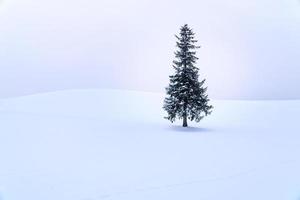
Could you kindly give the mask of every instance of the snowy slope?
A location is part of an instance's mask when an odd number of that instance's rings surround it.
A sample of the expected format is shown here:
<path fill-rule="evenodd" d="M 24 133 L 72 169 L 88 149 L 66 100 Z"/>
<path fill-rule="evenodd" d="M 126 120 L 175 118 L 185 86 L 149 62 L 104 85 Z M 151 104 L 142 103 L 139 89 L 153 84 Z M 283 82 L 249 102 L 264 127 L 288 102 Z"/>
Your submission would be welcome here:
<path fill-rule="evenodd" d="M 163 118 L 164 114 L 162 108 L 163 94 L 110 90 L 71 90 L 0 100 L 0 200 L 98 200 L 102 199 L 115 200 L 237 200 L 298 200 L 300 196 L 300 130 L 299 125 L 300 101 L 213 101 L 214 111 L 212 115 L 206 118 L 199 124 L 189 124 L 194 127 L 186 129 L 180 127 L 181 123 L 171 124 Z"/>

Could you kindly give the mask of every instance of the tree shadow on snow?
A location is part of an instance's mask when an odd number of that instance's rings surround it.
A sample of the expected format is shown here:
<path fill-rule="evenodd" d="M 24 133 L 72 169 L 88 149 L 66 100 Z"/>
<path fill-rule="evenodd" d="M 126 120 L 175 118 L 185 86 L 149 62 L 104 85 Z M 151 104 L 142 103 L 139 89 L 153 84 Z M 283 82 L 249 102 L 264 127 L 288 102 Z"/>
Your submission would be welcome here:
<path fill-rule="evenodd" d="M 198 127 L 183 127 L 179 125 L 174 125 L 170 126 L 170 129 L 174 131 L 181 132 L 194 132 L 194 133 L 196 132 L 201 133 L 199 132 L 203 133 L 208 132 L 212 132 L 213 130 L 208 128 Z"/>

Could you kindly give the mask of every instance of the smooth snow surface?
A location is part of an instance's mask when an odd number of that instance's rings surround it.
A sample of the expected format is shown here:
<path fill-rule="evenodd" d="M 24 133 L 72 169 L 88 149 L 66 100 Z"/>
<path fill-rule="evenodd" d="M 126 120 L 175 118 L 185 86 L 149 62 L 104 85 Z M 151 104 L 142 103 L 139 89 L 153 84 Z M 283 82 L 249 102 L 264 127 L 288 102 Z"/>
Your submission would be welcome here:
<path fill-rule="evenodd" d="M 111 90 L 71 90 L 0 100 L 0 200 L 7 200 L 173 200 L 300 200 L 300 130 L 299 125 L 300 101 L 213 101 L 214 111 L 212 115 L 206 118 L 199 124 L 190 123 L 191 127 L 186 129 L 181 127 L 181 122 L 171 124 L 163 118 L 164 114 L 162 107 L 163 95 L 159 94 Z"/>

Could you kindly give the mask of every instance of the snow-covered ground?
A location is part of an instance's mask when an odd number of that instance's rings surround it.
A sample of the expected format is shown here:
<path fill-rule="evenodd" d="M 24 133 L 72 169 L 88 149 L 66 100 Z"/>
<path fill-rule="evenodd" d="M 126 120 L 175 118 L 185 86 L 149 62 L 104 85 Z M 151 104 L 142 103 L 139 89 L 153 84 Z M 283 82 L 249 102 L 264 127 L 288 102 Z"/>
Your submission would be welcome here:
<path fill-rule="evenodd" d="M 213 101 L 214 112 L 199 124 L 190 123 L 191 127 L 186 129 L 181 127 L 181 122 L 171 124 L 163 118 L 162 104 L 163 98 L 162 94 L 110 90 L 74 90 L 41 94 L 0 100 L 0 200 L 7 200 L 186 200 L 300 200 L 300 101 Z"/>

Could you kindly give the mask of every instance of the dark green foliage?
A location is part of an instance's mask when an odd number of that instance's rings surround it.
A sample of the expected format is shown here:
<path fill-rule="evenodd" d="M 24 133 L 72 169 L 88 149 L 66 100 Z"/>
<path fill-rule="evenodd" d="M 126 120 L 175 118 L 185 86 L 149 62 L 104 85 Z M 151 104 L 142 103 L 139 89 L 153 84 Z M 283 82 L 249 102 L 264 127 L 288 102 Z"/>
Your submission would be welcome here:
<path fill-rule="evenodd" d="M 199 47 L 194 44 L 198 41 L 194 39 L 194 34 L 192 30 L 186 25 L 182 26 L 180 30 L 180 36 L 176 36 L 177 40 L 176 44 L 177 50 L 175 53 L 175 59 L 173 62 L 173 66 L 175 70 L 175 74 L 170 76 L 170 82 L 168 87 L 166 88 L 167 96 L 165 99 L 163 108 L 167 111 L 168 115 L 166 118 L 172 122 L 174 122 L 176 118 L 183 119 L 183 126 L 186 127 L 187 125 L 187 119 L 198 122 L 205 116 L 211 113 L 213 107 L 208 104 L 209 100 L 206 92 L 207 88 L 204 85 L 205 80 L 200 81 L 198 80 L 199 76 L 198 73 L 199 69 L 195 66 L 198 59 L 196 56 L 196 49 L 201 47 Z"/>

